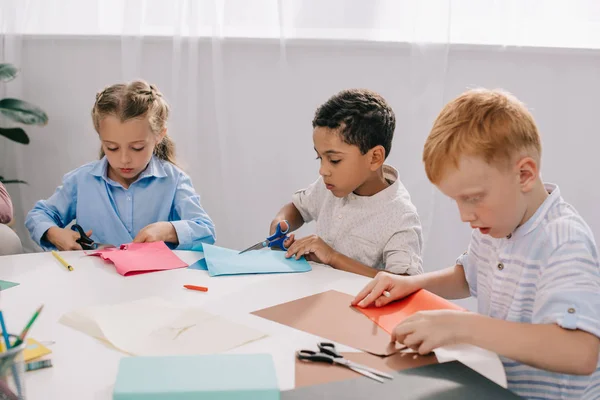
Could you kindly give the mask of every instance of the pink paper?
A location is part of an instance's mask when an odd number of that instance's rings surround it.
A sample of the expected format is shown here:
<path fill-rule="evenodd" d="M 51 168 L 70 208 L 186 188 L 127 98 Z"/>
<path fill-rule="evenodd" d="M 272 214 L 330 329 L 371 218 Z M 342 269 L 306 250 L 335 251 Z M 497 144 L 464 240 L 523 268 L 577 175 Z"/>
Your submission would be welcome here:
<path fill-rule="evenodd" d="M 168 270 L 187 267 L 188 265 L 176 256 L 174 252 L 170 250 L 164 242 L 154 242 L 152 243 L 133 243 L 121 245 L 120 248 L 112 248 L 85 253 L 90 256 L 99 256 L 104 260 L 112 262 L 115 266 L 118 273 L 124 276 L 159 271 Z"/>

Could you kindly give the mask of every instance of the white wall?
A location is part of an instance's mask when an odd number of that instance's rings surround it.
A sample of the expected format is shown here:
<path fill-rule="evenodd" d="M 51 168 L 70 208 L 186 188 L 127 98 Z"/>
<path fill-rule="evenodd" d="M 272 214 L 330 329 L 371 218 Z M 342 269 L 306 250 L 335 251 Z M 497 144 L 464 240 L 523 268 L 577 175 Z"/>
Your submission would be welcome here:
<path fill-rule="evenodd" d="M 380 92 L 396 111 L 398 123 L 389 163 L 397 167 L 423 218 L 426 236 L 426 269 L 437 269 L 450 264 L 467 247 L 469 230 L 459 219 L 454 203 L 438 194 L 426 179 L 420 159 L 423 142 L 434 119 L 443 104 L 467 88 L 475 86 L 507 88 L 528 104 L 544 137 L 543 179 L 560 184 L 562 195 L 580 211 L 596 233 L 600 232 L 600 214 L 597 210 L 600 188 L 596 183 L 600 164 L 597 120 L 600 109 L 600 52 L 548 49 L 459 48 L 324 42 L 287 43 L 283 54 L 279 42 L 234 41 L 177 41 L 153 39 L 135 40 L 29 37 L 23 39 L 18 52 L 4 50 L 4 61 L 19 62 L 22 72 L 18 83 L 8 83 L 5 89 L 46 109 L 51 121 L 45 128 L 27 128 L 31 138 L 30 146 L 17 146 L 0 137 L 0 174 L 26 179 L 30 185 L 10 186 L 19 226 L 36 200 L 50 196 L 64 173 L 96 157 L 99 144 L 89 115 L 96 91 L 120 80 L 141 77 L 157 84 L 173 107 L 170 131 L 176 142 L 180 159 L 202 197 L 204 206 L 217 225 L 218 244 L 239 249 L 265 237 L 272 217 L 293 192 L 316 179 L 318 170 L 311 139 L 311 120 L 316 107 L 334 93 L 348 87 L 366 87 Z M 21 60 L 6 60 L 12 53 Z M 20 235 L 25 239 L 24 227 L 19 228 Z"/>

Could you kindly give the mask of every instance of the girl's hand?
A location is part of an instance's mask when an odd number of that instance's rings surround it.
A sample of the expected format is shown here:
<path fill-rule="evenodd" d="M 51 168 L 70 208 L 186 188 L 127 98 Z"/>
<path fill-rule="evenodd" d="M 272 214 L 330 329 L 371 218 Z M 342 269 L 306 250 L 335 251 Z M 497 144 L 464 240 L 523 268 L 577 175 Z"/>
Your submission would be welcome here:
<path fill-rule="evenodd" d="M 133 241 L 135 243 L 145 243 L 161 241 L 178 244 L 179 243 L 177 234 L 175 228 L 170 222 L 162 221 L 154 223 L 148 225 L 139 231 Z"/>
<path fill-rule="evenodd" d="M 78 250 L 83 250 L 80 244 L 75 241 L 81 238 L 80 237 L 79 233 L 70 229 L 64 228 L 60 228 L 55 226 L 48 229 L 45 234 L 47 240 L 54 245 L 57 249 L 61 251 Z M 92 229 L 85 233 L 89 238 L 92 234 Z"/>

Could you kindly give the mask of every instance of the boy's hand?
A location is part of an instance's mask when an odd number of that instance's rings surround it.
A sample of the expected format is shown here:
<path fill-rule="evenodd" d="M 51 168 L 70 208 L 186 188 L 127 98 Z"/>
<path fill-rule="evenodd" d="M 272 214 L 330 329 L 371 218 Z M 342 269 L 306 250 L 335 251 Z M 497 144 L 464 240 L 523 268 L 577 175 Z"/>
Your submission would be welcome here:
<path fill-rule="evenodd" d="M 273 235 L 276 231 L 277 226 L 279 225 L 281 229 L 282 232 L 287 232 L 290 228 L 288 223 L 284 220 L 274 220 L 271 224 L 270 229 L 269 236 Z"/>
<path fill-rule="evenodd" d="M 469 330 L 473 328 L 472 319 L 473 315 L 467 312 L 448 310 L 438 310 L 436 311 L 424 311 L 418 312 L 407 318 L 395 327 L 391 337 L 392 343 L 397 341 L 418 352 L 423 355 L 431 352 L 436 348 L 448 345 L 463 343 L 466 341 Z"/>
<path fill-rule="evenodd" d="M 46 240 L 53 244 L 57 249 L 61 251 L 78 250 L 83 250 L 80 244 L 75 241 L 81 238 L 78 232 L 66 228 L 52 227 L 46 231 Z M 92 234 L 92 229 L 85 233 L 89 238 Z"/>
<path fill-rule="evenodd" d="M 295 241 L 295 236 L 294 234 L 290 234 L 288 238 L 283 243 L 286 249 L 289 249 Z M 273 249 L 272 247 L 271 249 Z"/>
<path fill-rule="evenodd" d="M 316 235 L 312 235 L 296 240 L 294 239 L 292 244 L 288 249 L 285 256 L 288 258 L 295 256 L 296 260 L 300 259 L 303 255 L 308 261 L 313 261 L 325 264 L 330 265 L 334 256 L 337 253 L 319 237 Z M 291 236 L 292 240 L 293 236 Z"/>
<path fill-rule="evenodd" d="M 139 231 L 133 241 L 135 243 L 145 243 L 161 241 L 172 243 L 178 243 L 178 237 L 175 228 L 170 222 L 162 221 L 154 223 L 148 225 Z"/>
<path fill-rule="evenodd" d="M 280 227 L 282 232 L 287 232 L 290 227 L 286 220 L 281 220 L 279 221 L 274 221 L 271 223 L 269 236 L 273 235 L 276 231 L 278 224 Z M 286 239 L 283 243 L 286 249 L 289 249 L 292 244 L 293 244 L 295 240 L 295 234 L 290 234 L 288 239 Z M 271 250 L 283 250 L 279 246 L 270 247 Z"/>
<path fill-rule="evenodd" d="M 413 281 L 412 277 L 406 276 L 400 276 L 384 272 L 379 272 L 372 281 L 363 288 L 357 295 L 351 303 L 354 306 L 365 308 L 373 304 L 377 307 L 383 306 L 389 303 L 407 296 L 419 289 Z M 389 296 L 383 294 L 385 292 L 389 293 Z"/>

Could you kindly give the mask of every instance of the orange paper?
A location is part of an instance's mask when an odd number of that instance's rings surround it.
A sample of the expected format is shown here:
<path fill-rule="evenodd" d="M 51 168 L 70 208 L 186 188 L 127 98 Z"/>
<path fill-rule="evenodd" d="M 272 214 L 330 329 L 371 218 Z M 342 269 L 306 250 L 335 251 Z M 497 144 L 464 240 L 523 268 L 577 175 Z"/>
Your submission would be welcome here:
<path fill-rule="evenodd" d="M 371 307 L 365 308 L 355 307 L 359 310 L 379 326 L 387 332 L 391 334 L 394 328 L 401 322 L 408 317 L 419 311 L 434 310 L 454 310 L 465 311 L 464 309 L 449 301 L 426 290 L 420 290 L 400 300 L 381 307 Z"/>
<path fill-rule="evenodd" d="M 120 246 L 120 248 L 112 248 L 86 253 L 87 255 L 98 256 L 107 261 L 112 262 L 115 266 L 118 273 L 124 276 L 128 276 L 143 273 L 167 270 L 187 267 L 188 264 L 179 259 L 172 250 L 170 250 L 164 242 L 155 242 L 151 243 L 132 243 Z"/>

